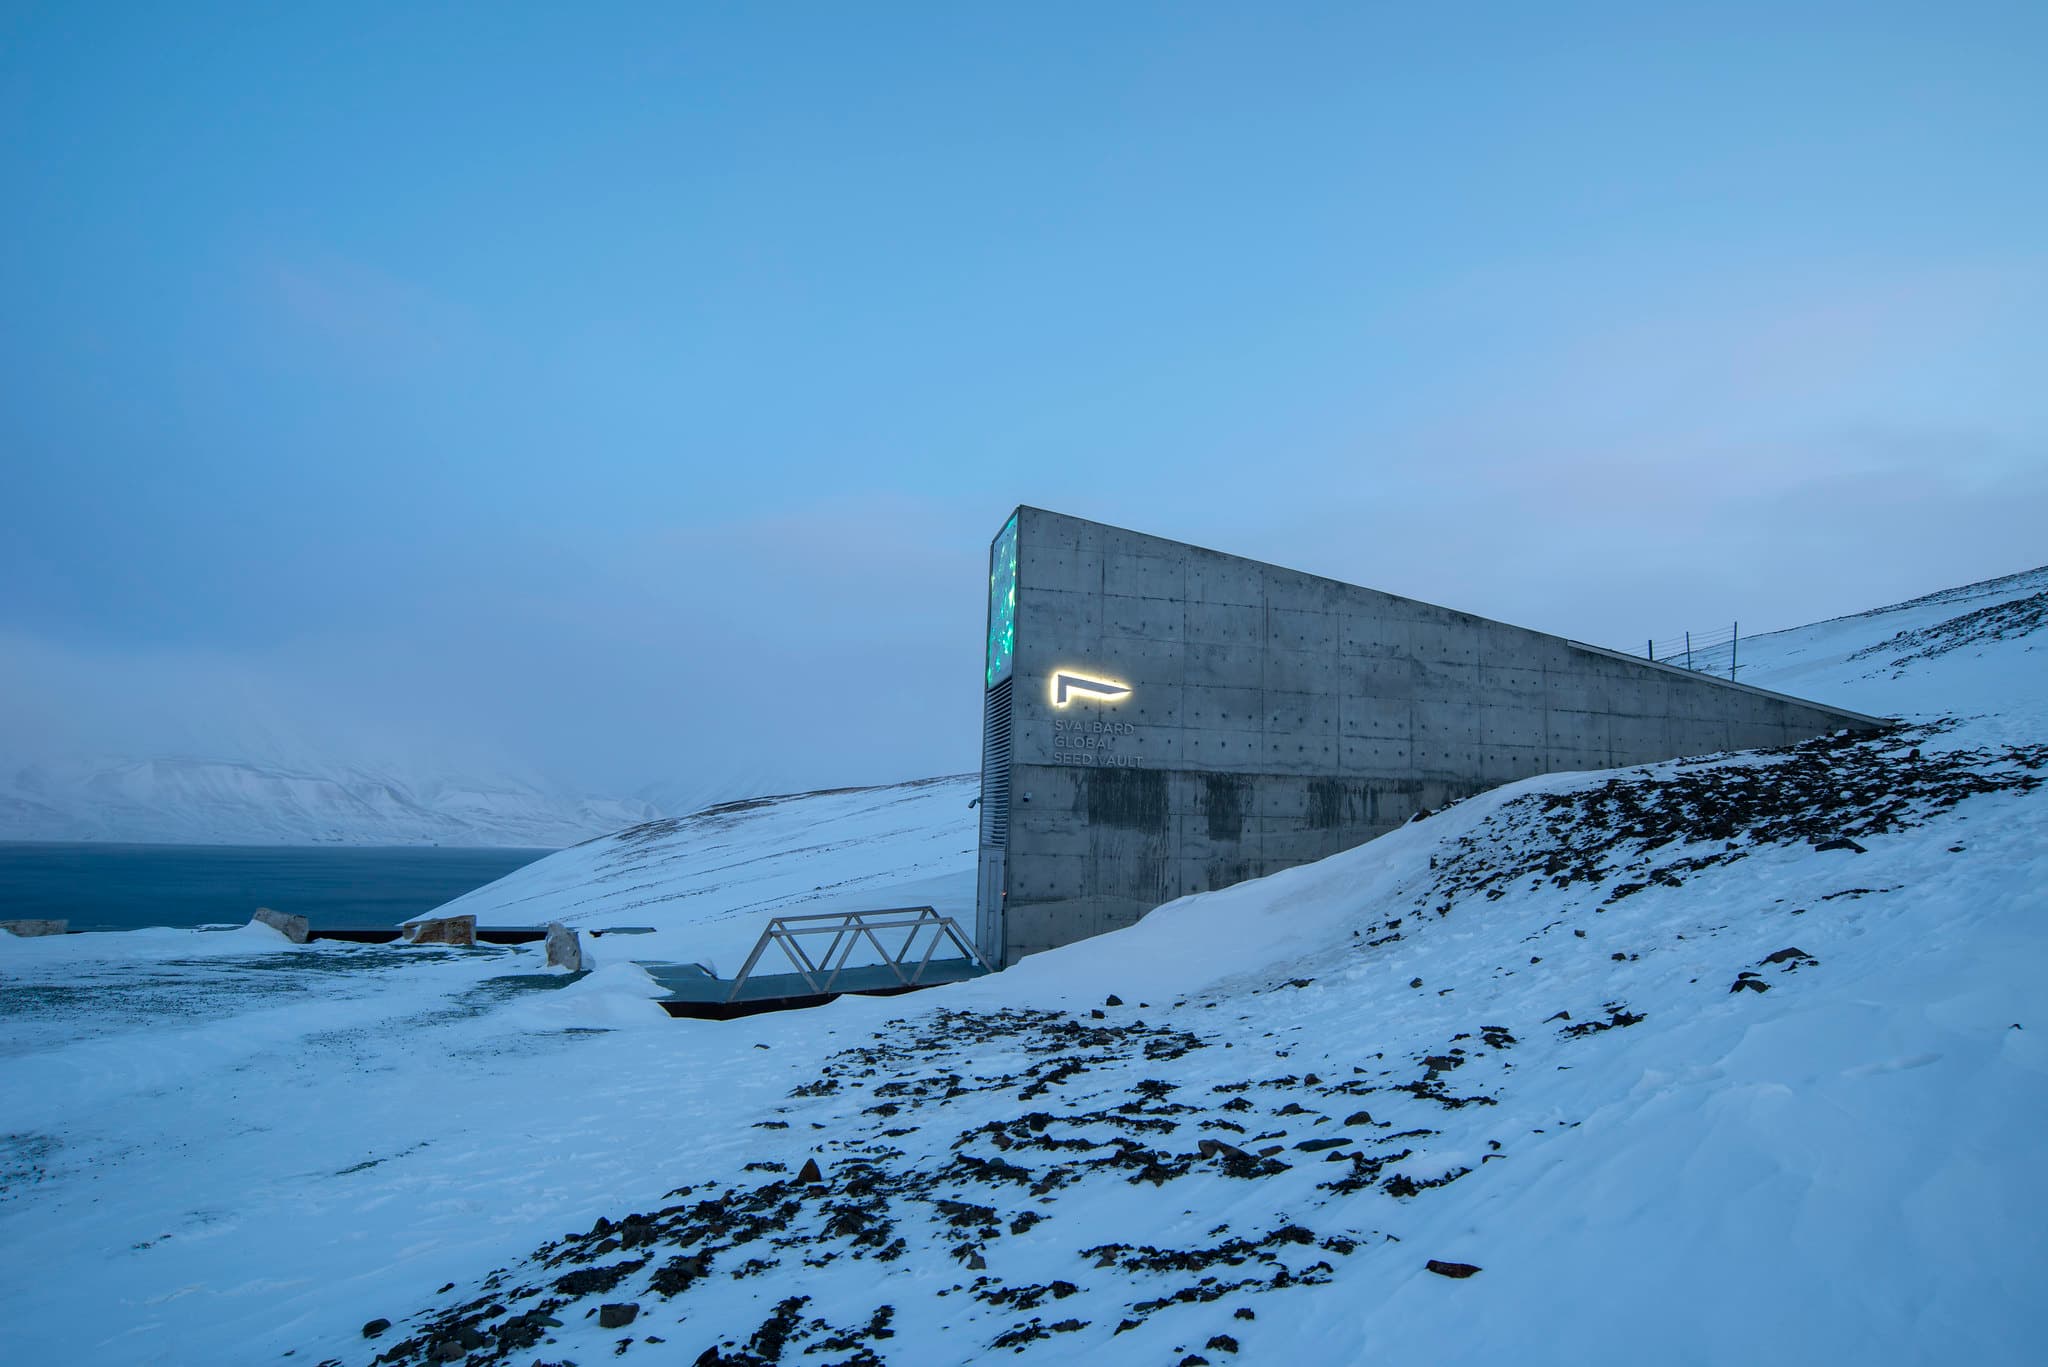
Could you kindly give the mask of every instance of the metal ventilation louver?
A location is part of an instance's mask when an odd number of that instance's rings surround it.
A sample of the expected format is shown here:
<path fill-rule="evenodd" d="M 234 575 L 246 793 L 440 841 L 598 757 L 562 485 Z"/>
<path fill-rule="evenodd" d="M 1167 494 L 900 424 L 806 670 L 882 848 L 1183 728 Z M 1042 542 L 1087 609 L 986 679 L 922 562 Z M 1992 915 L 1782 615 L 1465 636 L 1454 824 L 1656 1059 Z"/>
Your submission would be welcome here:
<path fill-rule="evenodd" d="M 1007 678 L 986 692 L 981 783 L 981 844 L 985 846 L 1006 846 L 1010 812 L 1011 780 L 1012 680 Z"/>

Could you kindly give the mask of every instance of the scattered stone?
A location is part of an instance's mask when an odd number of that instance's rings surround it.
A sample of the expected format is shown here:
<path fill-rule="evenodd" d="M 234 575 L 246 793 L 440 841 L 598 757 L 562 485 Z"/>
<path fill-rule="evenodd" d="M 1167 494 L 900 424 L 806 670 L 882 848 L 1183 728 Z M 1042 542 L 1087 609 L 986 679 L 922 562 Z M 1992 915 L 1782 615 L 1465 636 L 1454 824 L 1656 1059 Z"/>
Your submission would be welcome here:
<path fill-rule="evenodd" d="M 1108 1007 L 1119 1007 L 1124 1005 L 1122 999 L 1114 994 L 1110 994 L 1107 998 L 1104 1005 Z"/>
<path fill-rule="evenodd" d="M 1818 966 L 1818 960 L 1797 947 L 1787 947 L 1765 957 L 1761 962 L 1765 964 L 1789 964 L 1795 967 L 1802 965 Z"/>
<path fill-rule="evenodd" d="M 549 967 L 563 967 L 572 972 L 581 972 L 584 966 L 582 952 L 578 935 L 560 922 L 551 922 L 547 925 L 545 940 L 546 962 Z"/>
<path fill-rule="evenodd" d="M 1865 847 L 1853 840 L 1843 837 L 1835 837 L 1815 844 L 1813 848 L 1817 851 L 1845 850 L 1857 853 L 1866 852 Z"/>
<path fill-rule="evenodd" d="M 1374 1121 L 1369 1111 L 1360 1110 L 1346 1117 L 1342 1124 L 1346 1126 L 1372 1125 Z"/>
<path fill-rule="evenodd" d="M 636 1303 L 605 1303 L 599 1307 L 598 1318 L 599 1327 L 603 1329 L 615 1329 L 625 1327 L 631 1324 L 637 1316 L 639 1307 Z"/>
<path fill-rule="evenodd" d="M 809 1185 L 823 1185 L 825 1181 L 821 1170 L 815 1158 L 808 1158 L 800 1170 L 796 1179 L 799 1183 Z"/>
<path fill-rule="evenodd" d="M 1608 1015 L 1607 1019 L 1582 1022 L 1567 1027 L 1559 1033 L 1567 1037 L 1576 1038 L 1616 1028 L 1631 1026 L 1645 1019 L 1643 1014 L 1630 1012 L 1623 1003 L 1610 1002 L 1605 1004 Z"/>
<path fill-rule="evenodd" d="M 307 942 L 310 931 L 309 921 L 305 916 L 282 913 L 266 907 L 258 907 L 252 918 L 252 924 L 260 923 L 278 931 L 294 943 L 303 944 Z"/>
<path fill-rule="evenodd" d="M 476 919 L 473 914 L 449 917 L 429 918 L 406 922 L 401 928 L 401 937 L 404 943 L 418 945 L 445 945 L 459 947 L 472 947 L 476 944 L 475 935 Z"/>
<path fill-rule="evenodd" d="M 367 1339 L 377 1337 L 383 1333 L 391 1327 L 391 1321 L 387 1318 L 380 1317 L 371 1320 L 362 1326 L 362 1336 Z"/>
<path fill-rule="evenodd" d="M 43 919 L 29 918 L 0 920 L 0 928 L 15 936 L 24 938 L 68 934 L 68 919 Z"/>
<path fill-rule="evenodd" d="M 1243 1320 L 1256 1320 L 1256 1313 L 1248 1307 L 1239 1307 L 1234 1312 L 1234 1317 Z"/>
<path fill-rule="evenodd" d="M 1234 1338 L 1228 1335 L 1218 1334 L 1210 1338 L 1205 1345 L 1206 1349 L 1235 1353 L 1239 1351 L 1239 1344 Z"/>
<path fill-rule="evenodd" d="M 1471 1264 L 1430 1259 L 1426 1264 L 1427 1270 L 1449 1278 L 1458 1279 L 1468 1278 L 1480 1271 L 1479 1267 Z"/>
<path fill-rule="evenodd" d="M 1423 985 L 1423 978 L 1417 977 L 1412 979 L 1409 985 L 1412 989 L 1420 989 Z"/>
<path fill-rule="evenodd" d="M 647 1261 L 643 1258 L 596 1267 L 583 1268 L 562 1275 L 555 1280 L 554 1287 L 560 1294 L 571 1297 L 578 1297 L 609 1292 L 626 1277 L 644 1267 Z"/>
<path fill-rule="evenodd" d="M 1746 990 L 1762 993 L 1770 990 L 1769 984 L 1765 982 L 1755 972 L 1743 972 L 1729 989 L 1731 994 Z"/>

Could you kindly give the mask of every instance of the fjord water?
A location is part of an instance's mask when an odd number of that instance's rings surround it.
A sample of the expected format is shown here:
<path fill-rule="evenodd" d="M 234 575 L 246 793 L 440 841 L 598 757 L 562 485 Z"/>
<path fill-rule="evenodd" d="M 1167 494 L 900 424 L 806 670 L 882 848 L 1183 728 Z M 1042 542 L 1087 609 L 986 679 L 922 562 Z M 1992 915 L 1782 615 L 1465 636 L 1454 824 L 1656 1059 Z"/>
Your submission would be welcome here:
<path fill-rule="evenodd" d="M 406 847 L 272 847 L 19 843 L 0 843 L 0 918 L 63 918 L 76 930 L 121 930 L 155 926 L 183 927 L 246 921 L 259 905 L 305 916 L 318 928 L 382 927 L 416 916 L 551 853 L 544 849 Z"/>

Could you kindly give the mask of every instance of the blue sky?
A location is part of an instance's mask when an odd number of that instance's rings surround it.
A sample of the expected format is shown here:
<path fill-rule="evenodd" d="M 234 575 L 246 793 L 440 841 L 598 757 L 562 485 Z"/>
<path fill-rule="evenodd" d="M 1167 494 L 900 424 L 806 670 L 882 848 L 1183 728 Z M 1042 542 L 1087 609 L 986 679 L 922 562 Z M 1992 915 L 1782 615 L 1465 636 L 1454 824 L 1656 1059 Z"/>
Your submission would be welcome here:
<path fill-rule="evenodd" d="M 1732 620 L 1778 627 L 2048 561 L 2048 10 L 2040 6 L 471 6 L 0 6 L 0 710 L 0 759 L 44 750 L 299 753 L 514 765 L 613 792 L 651 782 L 726 789 L 885 780 L 973 766 L 984 549 L 1010 507 L 1026 501 L 1617 645 Z M 960 678 L 957 706 L 883 696 L 820 712 L 819 687 L 903 667 Z"/>

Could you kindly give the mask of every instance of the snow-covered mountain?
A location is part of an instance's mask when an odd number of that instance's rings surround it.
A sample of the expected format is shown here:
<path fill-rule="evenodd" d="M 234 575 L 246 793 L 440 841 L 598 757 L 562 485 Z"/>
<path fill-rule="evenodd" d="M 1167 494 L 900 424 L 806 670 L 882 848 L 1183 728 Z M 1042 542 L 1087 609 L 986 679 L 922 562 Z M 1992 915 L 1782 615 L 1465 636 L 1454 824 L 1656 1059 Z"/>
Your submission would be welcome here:
<path fill-rule="evenodd" d="M 228 844 L 306 844 L 561 847 L 664 814 L 643 799 L 591 797 L 516 778 L 409 776 L 357 767 L 322 768 L 187 757 L 42 763 L 21 766 L 0 782 L 0 839 Z"/>
<path fill-rule="evenodd" d="M 0 940 L 11 1030 L 0 1044 L 0 1359 L 25 1362 L 636 1363 L 1210 1363 L 2029 1363 L 2040 1360 L 2048 1175 L 2035 1138 L 2048 1115 L 2043 893 L 2048 883 L 2048 571 L 1744 643 L 1747 679 L 1905 720 L 1892 735 L 1529 780 L 1477 796 L 1334 859 L 1164 906 L 1130 929 L 1040 955 L 973 984 L 722 1023 L 668 1020 L 631 958 L 729 942 L 786 898 L 853 888 L 867 905 L 952 878 L 974 835 L 961 784 L 804 796 L 642 827 L 530 865 L 472 900 L 658 933 L 592 940 L 597 971 L 575 980 L 542 972 L 536 951 L 290 947 L 264 929 Z"/>

